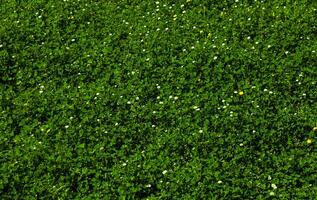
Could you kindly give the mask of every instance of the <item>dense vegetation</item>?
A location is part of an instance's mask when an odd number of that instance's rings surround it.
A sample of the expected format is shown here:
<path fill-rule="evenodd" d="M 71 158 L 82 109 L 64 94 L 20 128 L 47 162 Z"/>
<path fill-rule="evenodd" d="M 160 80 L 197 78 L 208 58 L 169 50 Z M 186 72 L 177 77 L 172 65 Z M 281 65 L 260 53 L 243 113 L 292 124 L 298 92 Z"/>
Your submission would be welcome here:
<path fill-rule="evenodd" d="M 316 149 L 317 127 L 317 14 L 315 1 L 263 0 L 185 0 L 175 1 L 109 0 L 105 1 L 87 0 L 65 0 L 61 1 L 45 0 L 2 0 L 0 7 L 0 199 L 7 199 L 275 199 L 317 199 L 317 153 Z"/>

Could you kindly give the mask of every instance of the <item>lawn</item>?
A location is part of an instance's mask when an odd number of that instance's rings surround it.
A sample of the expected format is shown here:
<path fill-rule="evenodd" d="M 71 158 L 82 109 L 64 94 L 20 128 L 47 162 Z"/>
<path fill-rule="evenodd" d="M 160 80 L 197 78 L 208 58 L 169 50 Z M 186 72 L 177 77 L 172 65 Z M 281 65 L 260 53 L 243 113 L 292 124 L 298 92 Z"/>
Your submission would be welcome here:
<path fill-rule="evenodd" d="M 190 199 L 317 199 L 317 3 L 313 0 L 290 1 L 286 0 L 178 0 L 147 1 L 141 0 L 109 0 L 105 1 L 89 0 L 2 0 L 0 7 L 0 199 Z"/>

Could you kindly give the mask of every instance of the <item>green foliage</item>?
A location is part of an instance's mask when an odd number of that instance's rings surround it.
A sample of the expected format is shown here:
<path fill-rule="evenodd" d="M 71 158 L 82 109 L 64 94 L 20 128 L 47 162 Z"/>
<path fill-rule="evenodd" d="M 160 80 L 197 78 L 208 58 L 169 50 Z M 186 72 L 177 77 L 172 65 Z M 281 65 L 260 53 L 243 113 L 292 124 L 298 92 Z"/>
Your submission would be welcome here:
<path fill-rule="evenodd" d="M 296 1 L 216 0 L 150 1 L 123 0 L 93 1 L 84 0 L 72 1 L 23 1 L 3 0 L 0 6 L 0 142 L 0 199 L 275 199 L 317 199 L 316 132 L 312 129 L 317 126 L 317 53 L 316 2 L 305 0 Z"/>

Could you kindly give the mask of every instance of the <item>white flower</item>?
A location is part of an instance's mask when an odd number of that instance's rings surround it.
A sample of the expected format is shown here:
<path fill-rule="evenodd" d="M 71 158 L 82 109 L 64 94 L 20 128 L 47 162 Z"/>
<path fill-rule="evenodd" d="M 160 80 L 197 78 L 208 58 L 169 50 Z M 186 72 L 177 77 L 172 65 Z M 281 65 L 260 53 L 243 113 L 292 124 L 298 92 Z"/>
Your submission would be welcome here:
<path fill-rule="evenodd" d="M 70 127 L 68 126 L 67 124 L 65 127 L 66 129 Z"/>
<path fill-rule="evenodd" d="M 174 100 L 177 100 L 179 98 L 176 96 L 175 95 Z"/>
<path fill-rule="evenodd" d="M 164 175 L 169 171 L 165 170 L 161 173 Z"/>
<path fill-rule="evenodd" d="M 271 186 L 273 189 L 277 189 L 277 188 L 276 184 L 272 183 L 274 184 L 271 184 Z"/>
<path fill-rule="evenodd" d="M 218 184 L 224 183 L 220 180 L 219 179 Z"/>
<path fill-rule="evenodd" d="M 214 59 L 215 60 L 219 57 L 215 56 Z"/>
<path fill-rule="evenodd" d="M 199 133 L 203 133 L 203 130 L 199 130 Z"/>
<path fill-rule="evenodd" d="M 151 184 L 149 184 L 145 186 L 149 188 L 150 186 L 151 188 Z"/>

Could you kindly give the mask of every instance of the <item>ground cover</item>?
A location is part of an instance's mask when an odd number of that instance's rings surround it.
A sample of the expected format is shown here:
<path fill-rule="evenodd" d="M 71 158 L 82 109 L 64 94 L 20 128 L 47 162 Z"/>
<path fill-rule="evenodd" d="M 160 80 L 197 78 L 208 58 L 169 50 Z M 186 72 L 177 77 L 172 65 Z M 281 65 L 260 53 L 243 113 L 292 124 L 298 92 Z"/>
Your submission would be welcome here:
<path fill-rule="evenodd" d="M 220 1 L 211 0 L 205 1 L 194 0 L 174 1 L 109 0 L 105 1 L 79 0 L 51 1 L 47 0 L 29 1 L 3 0 L 0 6 L 0 199 L 317 199 L 317 154 L 316 150 L 317 118 L 317 73 L 316 2 L 307 0 L 293 1 L 226 0 Z"/>

